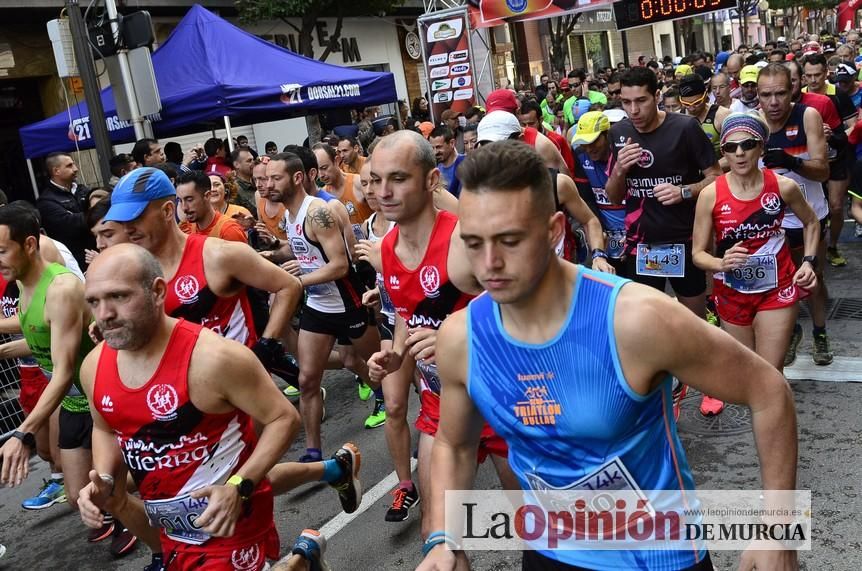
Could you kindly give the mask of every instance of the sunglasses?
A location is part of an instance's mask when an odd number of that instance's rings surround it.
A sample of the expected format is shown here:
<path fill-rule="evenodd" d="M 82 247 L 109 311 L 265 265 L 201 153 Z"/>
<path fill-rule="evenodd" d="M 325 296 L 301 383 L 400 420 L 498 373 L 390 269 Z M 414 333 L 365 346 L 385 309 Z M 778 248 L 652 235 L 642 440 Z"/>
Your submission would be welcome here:
<path fill-rule="evenodd" d="M 749 151 L 754 149 L 762 142 L 758 139 L 753 138 L 749 138 L 741 141 L 731 142 L 727 142 L 721 145 L 722 152 L 729 154 L 733 154 L 737 152 L 737 149 L 741 147 L 743 151 Z"/>
<path fill-rule="evenodd" d="M 607 95 L 616 96 L 621 94 L 621 89 L 616 89 L 618 90 L 609 90 Z"/>
<path fill-rule="evenodd" d="M 680 104 L 684 107 L 688 108 L 698 106 L 704 101 L 706 97 L 706 92 L 697 99 L 693 101 L 685 101 L 680 98 Z"/>

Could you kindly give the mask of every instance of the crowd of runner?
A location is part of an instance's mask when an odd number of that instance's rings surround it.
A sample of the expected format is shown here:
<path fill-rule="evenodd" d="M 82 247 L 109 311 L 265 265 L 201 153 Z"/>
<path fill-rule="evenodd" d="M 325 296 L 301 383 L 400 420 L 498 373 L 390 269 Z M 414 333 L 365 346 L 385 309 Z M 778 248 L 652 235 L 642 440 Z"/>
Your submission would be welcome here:
<path fill-rule="evenodd" d="M 498 89 L 466 113 L 446 111 L 435 125 L 421 97 L 398 120 L 365 110 L 317 144 L 267 144 L 260 155 L 241 137 L 233 143 L 213 138 L 188 150 L 147 138 L 110 160 L 114 178 L 102 189 L 79 186 L 73 157 L 57 152 L 44 160 L 51 182 L 34 205 L 20 200 L 0 207 L 0 272 L 4 294 L 0 357 L 18 359 L 24 420 L 2 449 L 2 483 L 25 486 L 32 452 L 50 464 L 50 477 L 21 507 L 35 511 L 66 502 L 81 513 L 91 543 L 110 538 L 114 556 L 129 554 L 140 539 L 154 553 L 148 569 L 262 569 L 282 551 L 275 529 L 272 496 L 320 480 L 334 487 L 346 513 L 357 510 L 362 497 L 359 448 L 326 440 L 324 371 L 349 369 L 370 430 L 382 426 L 397 479 L 385 521 L 404 522 L 421 506 L 422 570 L 461 568 L 467 560 L 443 527 L 443 491 L 471 488 L 476 465 L 490 457 L 504 489 L 566 488 L 617 457 L 642 489 L 694 489 L 674 420 L 689 386 L 702 393 L 701 414 L 721 415 L 725 400 L 751 406 L 765 489 L 794 489 L 796 474 L 795 412 L 782 369 L 794 362 L 803 331 L 797 320 L 800 299 L 809 303 L 816 365 L 830 365 L 823 265 L 845 266 L 838 244 L 847 205 L 861 235 L 862 144 L 859 34 L 850 34 L 782 39 L 718 54 L 696 53 L 680 59 L 639 59 L 635 66 L 545 74 L 534 88 Z M 626 552 L 525 552 L 524 569 L 607 569 L 629 562 Z M 324 569 L 325 538 L 311 529 L 303 531 L 277 569 Z M 708 551 L 665 551 L 645 569 L 711 570 Z M 745 552 L 743 560 L 759 569 L 794 569 L 793 552 Z M 558 412 L 527 419 L 516 404 L 527 394 Z M 293 463 L 281 460 L 302 427 L 306 449 Z M 418 391 L 419 418 L 408 418 L 408 404 Z M 410 471 L 414 447 L 418 458 L 417 480 Z"/>

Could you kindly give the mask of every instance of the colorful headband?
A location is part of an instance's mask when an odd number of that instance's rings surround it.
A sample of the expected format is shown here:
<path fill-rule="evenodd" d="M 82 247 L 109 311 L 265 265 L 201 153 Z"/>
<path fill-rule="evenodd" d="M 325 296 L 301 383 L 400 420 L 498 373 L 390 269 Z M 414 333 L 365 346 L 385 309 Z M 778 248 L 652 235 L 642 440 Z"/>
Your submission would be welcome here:
<path fill-rule="evenodd" d="M 730 135 L 738 131 L 742 131 L 763 142 L 767 141 L 769 137 L 769 131 L 768 127 L 762 119 L 756 114 L 744 113 L 731 113 L 723 122 L 722 127 L 721 146 L 725 143 Z"/>

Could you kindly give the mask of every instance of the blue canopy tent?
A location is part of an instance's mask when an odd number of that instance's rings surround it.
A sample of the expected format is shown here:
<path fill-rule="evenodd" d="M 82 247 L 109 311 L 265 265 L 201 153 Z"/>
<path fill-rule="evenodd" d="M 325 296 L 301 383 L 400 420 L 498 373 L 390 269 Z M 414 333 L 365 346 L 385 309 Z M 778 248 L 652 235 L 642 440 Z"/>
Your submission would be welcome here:
<path fill-rule="evenodd" d="M 225 122 L 240 125 L 303 116 L 329 109 L 361 107 L 394 102 L 397 98 L 393 75 L 341 67 L 310 59 L 270 43 L 232 25 L 199 5 L 195 4 L 151 58 L 162 103 L 162 112 L 150 117 L 155 137 L 176 136 L 209 129 L 215 124 Z M 89 113 L 86 103 L 80 103 L 52 117 L 20 129 L 25 156 L 29 159 L 58 151 L 67 152 L 95 147 L 89 126 Z M 116 144 L 135 141 L 132 124 L 118 119 L 113 91 L 110 87 L 102 90 L 101 96 L 111 141 Z"/>

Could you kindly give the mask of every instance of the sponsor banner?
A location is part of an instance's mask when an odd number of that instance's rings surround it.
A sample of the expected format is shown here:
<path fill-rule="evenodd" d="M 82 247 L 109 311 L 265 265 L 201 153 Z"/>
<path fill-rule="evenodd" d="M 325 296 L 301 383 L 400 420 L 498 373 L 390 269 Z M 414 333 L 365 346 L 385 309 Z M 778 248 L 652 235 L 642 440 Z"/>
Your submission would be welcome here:
<path fill-rule="evenodd" d="M 306 101 L 330 100 L 361 97 L 361 92 L 360 85 L 355 83 L 343 83 L 341 84 L 336 84 L 305 86 L 298 84 L 283 84 L 280 86 L 282 94 L 280 100 L 286 105 L 291 105 L 300 104 Z"/>
<path fill-rule="evenodd" d="M 487 27 L 499 25 L 507 21 L 521 21 L 557 17 L 569 13 L 592 10 L 603 5 L 611 4 L 614 0 L 469 0 L 470 19 L 472 27 Z"/>
<path fill-rule="evenodd" d="M 630 551 L 656 550 L 683 551 L 697 549 L 741 551 L 750 547 L 760 550 L 811 550 L 812 524 L 810 490 L 641 490 L 622 472 L 612 482 L 610 468 L 603 466 L 598 472 L 563 487 L 550 486 L 537 476 L 529 480 L 531 489 L 526 491 L 457 490 L 445 492 L 445 530 L 463 550 L 535 550 L 564 552 L 573 550 Z"/>
<path fill-rule="evenodd" d="M 423 58 L 431 92 L 430 111 L 434 122 L 439 121 L 443 112 L 449 108 L 463 113 L 473 106 L 477 100 L 474 85 L 474 67 L 472 63 L 470 40 L 470 27 L 466 7 L 426 14 L 418 19 L 418 31 L 422 45 Z"/>

